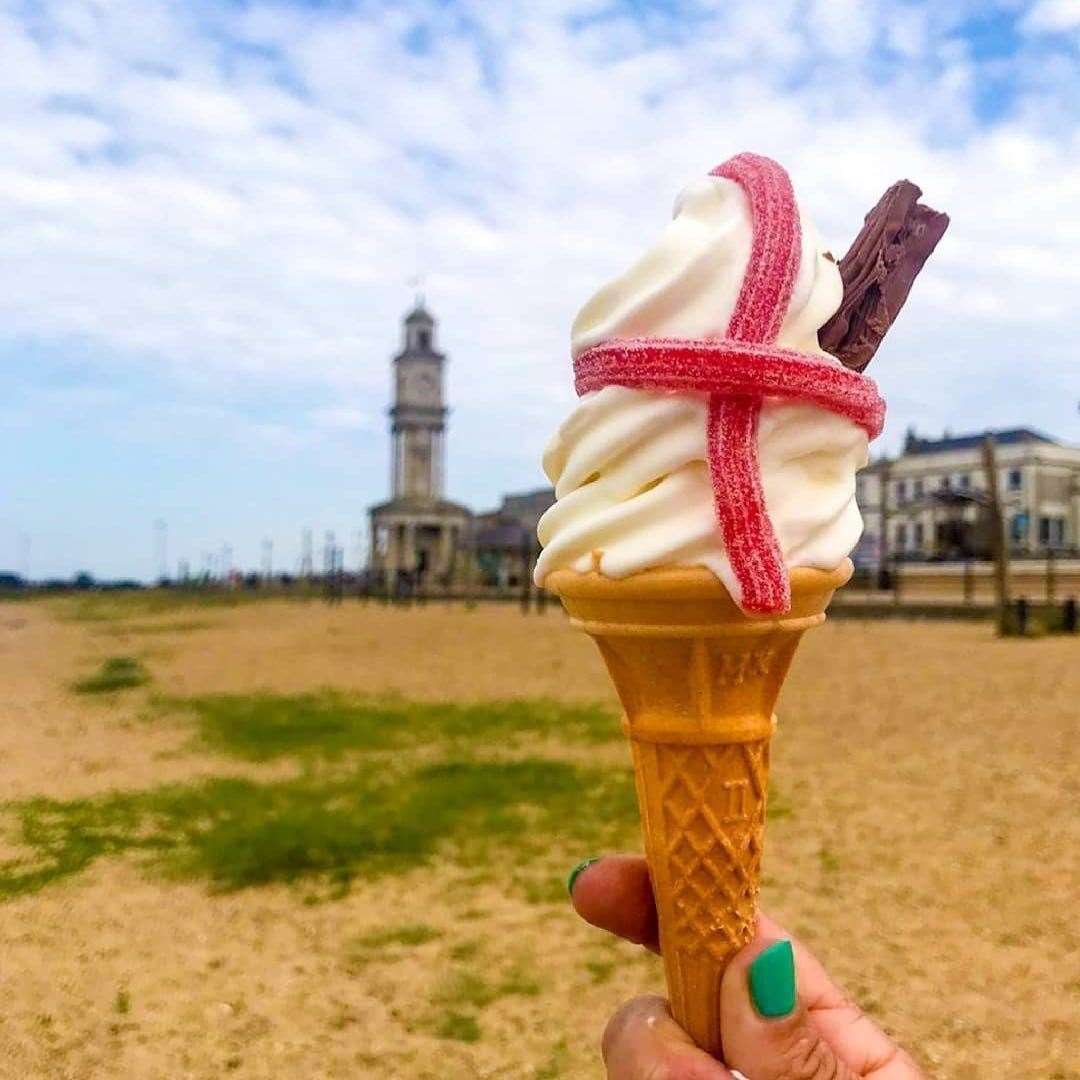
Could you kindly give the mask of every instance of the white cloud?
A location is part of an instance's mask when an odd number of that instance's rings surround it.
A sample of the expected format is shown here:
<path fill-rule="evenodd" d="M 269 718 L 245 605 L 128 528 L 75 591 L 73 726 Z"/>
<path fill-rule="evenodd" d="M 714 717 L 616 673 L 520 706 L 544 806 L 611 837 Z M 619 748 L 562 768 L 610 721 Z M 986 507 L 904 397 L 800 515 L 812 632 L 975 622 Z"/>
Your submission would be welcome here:
<path fill-rule="evenodd" d="M 839 250 L 887 183 L 907 174 L 954 217 L 953 227 L 874 368 L 894 397 L 892 430 L 1028 421 L 1075 436 L 1073 412 L 1060 397 L 1061 367 L 1080 331 L 1076 304 L 1080 127 L 1060 102 L 1072 91 L 1066 70 L 1047 63 L 1039 87 L 1024 77 L 1010 117 L 986 128 L 974 111 L 982 71 L 954 30 L 960 16 L 878 0 L 840 5 L 738 1 L 685 23 L 603 18 L 601 4 L 394 3 L 375 15 L 261 2 L 216 8 L 151 0 L 53 0 L 29 17 L 0 12 L 0 228 L 0 334 L 12 339 L 80 340 L 119 371 L 153 372 L 217 403 L 220 385 L 286 394 L 294 385 L 316 390 L 326 402 L 267 423 L 276 440 L 283 424 L 323 432 L 382 414 L 409 279 L 420 270 L 451 362 L 450 482 L 455 496 L 489 503 L 502 485 L 534 483 L 539 448 L 571 398 L 566 334 L 574 311 L 596 285 L 625 266 L 659 228 L 685 180 L 744 147 L 771 153 L 789 165 L 805 204 Z M 1077 4 L 1038 4 L 1026 25 L 1059 29 L 1076 22 Z M 371 463 L 370 500 L 383 496 L 383 460 Z M 430 46 L 412 53 L 403 42 L 420 26 Z M 1009 373 L 1023 369 L 1026 394 L 1018 400 Z"/>
<path fill-rule="evenodd" d="M 373 425 L 372 418 L 370 414 L 364 410 L 348 406 L 329 406 L 309 411 L 309 416 L 314 426 L 329 430 L 363 430 L 370 429 Z"/>
<path fill-rule="evenodd" d="M 1025 28 L 1033 32 L 1065 32 L 1080 28 L 1080 0 L 1039 0 L 1022 20 Z"/>

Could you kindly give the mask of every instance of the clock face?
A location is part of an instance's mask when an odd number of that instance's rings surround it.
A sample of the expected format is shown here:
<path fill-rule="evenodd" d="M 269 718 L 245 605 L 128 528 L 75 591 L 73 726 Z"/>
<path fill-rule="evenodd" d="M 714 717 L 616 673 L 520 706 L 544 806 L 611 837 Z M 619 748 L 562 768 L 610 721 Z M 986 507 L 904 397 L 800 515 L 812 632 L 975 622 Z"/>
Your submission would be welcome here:
<path fill-rule="evenodd" d="M 437 372 L 428 367 L 407 366 L 398 372 L 397 391 L 398 404 L 437 407 L 440 403 L 440 380 Z"/>
<path fill-rule="evenodd" d="M 435 402 L 437 391 L 437 381 L 434 375 L 428 371 L 419 371 L 409 381 L 410 397 L 415 401 L 426 404 Z"/>

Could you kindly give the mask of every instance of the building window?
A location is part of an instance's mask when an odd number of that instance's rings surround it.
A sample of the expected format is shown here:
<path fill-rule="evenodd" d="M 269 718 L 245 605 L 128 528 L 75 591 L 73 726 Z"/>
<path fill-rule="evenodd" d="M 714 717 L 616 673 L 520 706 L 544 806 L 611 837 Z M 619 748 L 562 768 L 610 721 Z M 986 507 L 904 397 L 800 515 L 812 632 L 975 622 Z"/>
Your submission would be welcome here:
<path fill-rule="evenodd" d="M 1065 522 L 1064 518 L 1042 516 L 1039 520 L 1039 541 L 1042 546 L 1048 548 L 1059 548 L 1064 546 Z"/>
<path fill-rule="evenodd" d="M 1010 469 L 1008 473 L 1007 482 L 1008 490 L 1013 491 L 1019 491 L 1022 487 L 1022 473 L 1020 469 Z"/>
<path fill-rule="evenodd" d="M 900 480 L 896 482 L 895 490 L 897 501 L 904 501 L 907 496 L 907 486 L 906 481 Z"/>
<path fill-rule="evenodd" d="M 924 542 L 924 527 L 922 523 L 917 523 L 913 525 L 914 545 L 917 550 L 921 550 Z"/>
<path fill-rule="evenodd" d="M 958 487 L 963 490 L 970 490 L 970 475 L 966 473 L 958 475 Z"/>
<path fill-rule="evenodd" d="M 1025 513 L 1019 513 L 1012 517 L 1010 525 L 1010 537 L 1013 542 L 1022 542 L 1026 539 L 1028 526 L 1028 515 Z"/>
<path fill-rule="evenodd" d="M 921 478 L 913 480 L 913 494 L 916 499 L 923 497 L 924 489 L 923 480 Z"/>
<path fill-rule="evenodd" d="M 905 550 L 907 545 L 907 525 L 902 523 L 897 525 L 895 534 L 897 547 L 902 550 Z"/>
<path fill-rule="evenodd" d="M 941 477 L 940 486 L 942 490 L 947 491 L 951 489 L 951 477 L 948 475 Z"/>
<path fill-rule="evenodd" d="M 431 342 L 431 331 L 426 329 L 421 329 L 417 336 L 419 350 L 426 351 L 430 348 Z"/>

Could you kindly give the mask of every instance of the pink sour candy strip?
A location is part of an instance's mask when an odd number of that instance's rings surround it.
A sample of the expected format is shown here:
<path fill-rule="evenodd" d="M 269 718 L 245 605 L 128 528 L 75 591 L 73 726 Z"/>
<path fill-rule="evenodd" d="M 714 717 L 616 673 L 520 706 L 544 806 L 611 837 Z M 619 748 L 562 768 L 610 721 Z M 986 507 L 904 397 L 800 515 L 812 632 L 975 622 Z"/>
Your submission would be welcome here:
<path fill-rule="evenodd" d="M 764 501 L 757 455 L 758 418 L 764 397 L 807 401 L 849 418 L 874 438 L 882 431 L 885 405 L 871 379 L 823 359 L 773 345 L 787 311 L 801 255 L 801 230 L 791 182 L 783 168 L 769 158 L 743 153 L 716 168 L 711 174 L 731 179 L 742 187 L 750 202 L 753 236 L 749 262 L 724 339 L 696 340 L 645 338 L 617 339 L 592 347 L 575 360 L 575 387 L 579 395 L 611 385 L 654 390 L 699 392 L 708 394 L 706 444 L 716 514 L 727 554 L 741 591 L 741 608 L 752 614 L 779 614 L 790 610 L 790 582 Z"/>
<path fill-rule="evenodd" d="M 875 439 L 882 431 L 886 406 L 871 378 L 817 356 L 772 345 L 749 344 L 725 339 L 629 338 L 613 339 L 590 348 L 575 362 L 575 390 L 579 396 L 611 385 L 650 390 L 702 393 L 718 397 L 790 399 L 810 403 L 846 417 Z"/>
<path fill-rule="evenodd" d="M 778 335 L 788 308 L 801 256 L 801 226 L 790 178 L 781 166 L 770 158 L 743 152 L 717 167 L 709 174 L 733 181 L 743 188 L 750 205 L 752 228 L 752 247 L 743 281 L 725 336 L 733 340 L 751 343 L 772 343 Z"/>
<path fill-rule="evenodd" d="M 757 431 L 761 399 L 732 400 L 711 394 L 707 414 L 707 446 L 716 513 L 732 569 L 740 585 L 744 610 L 756 613 L 779 613 L 790 609 L 790 587 L 781 551 L 765 506 L 757 454 Z M 714 169 L 712 173 L 741 185 L 750 203 L 753 247 L 727 331 L 728 338 L 749 343 L 773 343 L 779 331 L 789 304 L 801 252 L 801 228 L 791 182 L 785 170 L 771 159 L 751 154 L 740 154 Z"/>

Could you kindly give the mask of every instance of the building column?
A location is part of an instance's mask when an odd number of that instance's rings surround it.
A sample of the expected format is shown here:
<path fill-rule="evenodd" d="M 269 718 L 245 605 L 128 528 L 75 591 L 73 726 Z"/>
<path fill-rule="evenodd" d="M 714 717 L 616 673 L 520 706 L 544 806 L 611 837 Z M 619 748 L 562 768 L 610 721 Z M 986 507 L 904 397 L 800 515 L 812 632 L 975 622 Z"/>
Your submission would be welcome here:
<path fill-rule="evenodd" d="M 373 573 L 381 569 L 384 560 L 384 556 L 380 554 L 378 547 L 378 532 L 379 526 L 376 518 L 373 515 L 370 521 L 370 541 L 368 563 L 368 569 Z"/>
<path fill-rule="evenodd" d="M 401 493 L 403 477 L 401 465 L 402 461 L 402 433 L 395 429 L 392 434 L 391 445 L 391 493 L 395 498 Z"/>
<path fill-rule="evenodd" d="M 400 526 L 393 521 L 386 524 L 387 532 L 387 548 L 383 563 L 383 568 L 387 575 L 391 576 L 396 575 L 400 565 L 400 549 L 399 534 Z"/>
<path fill-rule="evenodd" d="M 1069 512 L 1067 526 L 1068 531 L 1065 540 L 1067 546 L 1071 549 L 1080 548 L 1080 471 L 1071 476 L 1069 499 Z"/>
<path fill-rule="evenodd" d="M 1035 552 L 1040 550 L 1039 538 L 1038 487 L 1037 483 L 1038 475 L 1036 466 L 1026 465 L 1022 467 L 1023 485 L 1023 495 L 1022 504 L 1028 514 L 1027 531 L 1027 544 L 1029 551 Z"/>
<path fill-rule="evenodd" d="M 889 530 L 891 526 L 890 517 L 889 495 L 890 475 L 890 464 L 887 460 L 882 463 L 879 479 L 879 522 L 878 567 L 879 583 L 882 582 L 883 572 L 892 569 L 891 564 L 892 543 Z"/>
<path fill-rule="evenodd" d="M 442 431 L 434 428 L 431 433 L 431 450 L 430 495 L 434 498 L 441 498 L 444 490 L 443 460 L 444 450 L 444 436 Z"/>
<path fill-rule="evenodd" d="M 447 523 L 442 526 L 439 541 L 439 552 L 437 572 L 441 574 L 449 574 L 452 568 L 455 527 L 451 524 Z"/>

